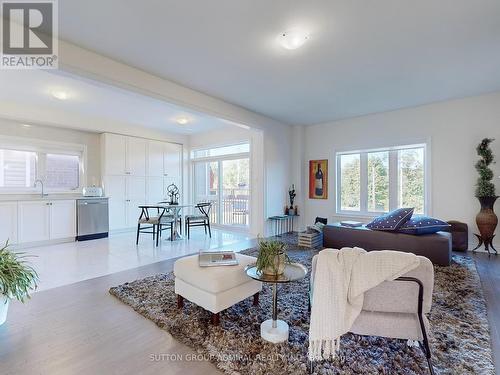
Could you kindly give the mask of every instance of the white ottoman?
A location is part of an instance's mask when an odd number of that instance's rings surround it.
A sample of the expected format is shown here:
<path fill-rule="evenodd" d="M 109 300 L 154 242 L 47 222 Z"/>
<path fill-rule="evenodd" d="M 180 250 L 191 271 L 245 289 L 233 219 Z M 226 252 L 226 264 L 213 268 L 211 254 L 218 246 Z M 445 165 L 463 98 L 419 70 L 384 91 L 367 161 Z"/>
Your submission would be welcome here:
<path fill-rule="evenodd" d="M 183 307 L 183 298 L 184 298 L 213 313 L 212 321 L 215 325 L 219 325 L 219 312 L 251 296 L 254 296 L 254 304 L 258 304 L 258 294 L 262 288 L 261 282 L 254 280 L 247 276 L 244 270 L 247 265 L 251 264 L 255 264 L 257 258 L 237 253 L 236 256 L 239 262 L 237 266 L 232 266 L 200 267 L 198 263 L 198 254 L 178 259 L 174 264 L 175 286 L 175 292 L 177 295 L 179 308 Z"/>

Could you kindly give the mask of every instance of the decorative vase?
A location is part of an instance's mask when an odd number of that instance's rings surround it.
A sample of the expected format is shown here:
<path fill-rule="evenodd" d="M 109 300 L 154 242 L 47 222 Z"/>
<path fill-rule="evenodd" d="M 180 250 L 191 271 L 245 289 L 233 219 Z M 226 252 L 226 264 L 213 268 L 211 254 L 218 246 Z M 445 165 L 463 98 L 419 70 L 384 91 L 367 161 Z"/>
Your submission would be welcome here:
<path fill-rule="evenodd" d="M 6 321 L 9 304 L 9 298 L 2 294 L 0 294 L 0 326 Z"/>
<path fill-rule="evenodd" d="M 480 246 L 484 244 L 486 252 L 490 253 L 490 247 L 494 252 L 496 256 L 497 251 L 494 247 L 492 242 L 495 235 L 494 233 L 498 223 L 498 218 L 493 209 L 498 196 L 493 196 L 489 197 L 477 197 L 481 205 L 481 209 L 476 217 L 476 221 L 480 234 L 474 234 L 478 239 L 479 243 L 473 251 L 477 250 Z"/>
<path fill-rule="evenodd" d="M 285 268 L 286 264 L 286 258 L 284 254 L 279 254 L 274 257 L 274 264 L 266 267 L 262 270 L 263 273 L 267 275 L 274 276 L 278 276 L 284 273 Z"/>

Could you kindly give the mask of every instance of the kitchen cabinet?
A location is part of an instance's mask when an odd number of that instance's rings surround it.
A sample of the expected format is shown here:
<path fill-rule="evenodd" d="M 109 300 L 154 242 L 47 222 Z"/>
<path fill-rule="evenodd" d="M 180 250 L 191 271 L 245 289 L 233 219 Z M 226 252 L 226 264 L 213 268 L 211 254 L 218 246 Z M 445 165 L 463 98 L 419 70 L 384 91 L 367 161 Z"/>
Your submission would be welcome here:
<path fill-rule="evenodd" d="M 103 151 L 101 156 L 103 159 L 103 175 L 124 175 L 127 171 L 126 163 L 127 145 L 127 137 L 120 135 L 107 133 L 102 135 L 102 149 Z"/>
<path fill-rule="evenodd" d="M 105 133 L 102 135 L 103 173 L 102 177 L 105 193 L 109 198 L 109 221 L 111 230 L 116 230 L 136 227 L 140 211 L 138 206 L 145 203 L 156 203 L 167 199 L 166 190 L 167 186 L 173 183 L 182 191 L 182 145 L 154 140 Z"/>
<path fill-rule="evenodd" d="M 126 189 L 127 191 L 126 208 L 127 214 L 127 227 L 133 227 L 137 226 L 137 221 L 141 213 L 141 211 L 138 207 L 146 202 L 146 181 L 145 177 L 128 176 L 127 179 Z"/>
<path fill-rule="evenodd" d="M 109 224 L 111 230 L 118 229 L 122 229 L 127 227 L 126 216 L 126 184 L 127 176 L 106 176 L 103 178 L 105 195 L 109 198 Z"/>
<path fill-rule="evenodd" d="M 56 200 L 50 202 L 50 239 L 58 239 L 76 237 L 76 200 Z"/>
<path fill-rule="evenodd" d="M 182 151 L 182 146 L 178 144 L 169 143 L 165 143 L 164 156 L 164 176 L 172 178 L 179 178 L 181 175 Z"/>
<path fill-rule="evenodd" d="M 75 200 L 57 200 L 51 201 L 42 200 L 38 201 L 18 201 L 18 234 L 20 243 L 27 243 L 57 239 L 71 238 L 76 236 L 76 211 Z"/>
<path fill-rule="evenodd" d="M 147 175 L 151 177 L 158 177 L 163 176 L 164 172 L 163 169 L 165 144 L 164 142 L 156 141 L 150 140 L 152 141 L 148 141 L 148 164 Z"/>
<path fill-rule="evenodd" d="M 126 174 L 134 176 L 146 176 L 146 149 L 147 141 L 141 138 L 131 137 L 126 137 Z"/>
<path fill-rule="evenodd" d="M 45 241 L 50 239 L 50 201 L 20 201 L 18 204 L 18 214 L 19 242 L 26 243 L 40 241 Z"/>
<path fill-rule="evenodd" d="M 3 246 L 8 239 L 10 244 L 14 244 L 18 242 L 18 206 L 17 202 L 0 202 L 0 246 Z"/>
<path fill-rule="evenodd" d="M 166 200 L 166 191 L 163 184 L 163 177 L 147 177 L 147 204 L 155 204 L 161 201 Z"/>

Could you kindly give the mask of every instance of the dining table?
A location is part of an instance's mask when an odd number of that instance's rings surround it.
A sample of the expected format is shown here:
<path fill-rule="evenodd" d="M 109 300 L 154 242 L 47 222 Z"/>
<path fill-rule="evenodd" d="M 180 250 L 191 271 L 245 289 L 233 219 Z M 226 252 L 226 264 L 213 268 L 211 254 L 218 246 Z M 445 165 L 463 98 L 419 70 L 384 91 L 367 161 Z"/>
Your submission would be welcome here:
<path fill-rule="evenodd" d="M 138 206 L 141 210 L 146 211 L 147 216 L 149 216 L 148 209 L 156 209 L 159 213 L 161 211 L 160 216 L 168 214 L 173 214 L 172 232 L 172 236 L 167 239 L 172 241 L 185 239 L 183 238 L 185 237 L 180 234 L 179 221 L 181 210 L 184 208 L 191 208 L 195 206 L 191 204 L 172 204 L 160 202 L 156 204 L 147 204 Z"/>

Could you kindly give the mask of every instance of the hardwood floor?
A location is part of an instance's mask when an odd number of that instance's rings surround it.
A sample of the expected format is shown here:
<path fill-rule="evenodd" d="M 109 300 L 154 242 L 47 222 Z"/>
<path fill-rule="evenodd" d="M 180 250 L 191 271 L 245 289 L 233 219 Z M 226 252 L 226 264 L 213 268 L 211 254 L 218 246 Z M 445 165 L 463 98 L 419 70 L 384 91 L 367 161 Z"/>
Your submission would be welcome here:
<path fill-rule="evenodd" d="M 172 269 L 174 260 L 173 259 L 36 293 L 28 304 L 13 303 L 10 309 L 8 320 L 0 329 L 0 375 L 47 374 L 53 375 L 68 374 L 200 374 L 205 375 L 220 374 L 212 364 L 201 361 L 186 361 L 192 350 L 172 338 L 169 334 L 135 312 L 130 308 L 108 294 L 109 287 L 128 281 L 162 272 L 167 272 Z M 492 342 L 496 368 L 500 369 L 500 257 L 489 257 L 485 254 L 473 255 L 476 260 L 488 306 L 488 317 L 490 322 Z"/>

